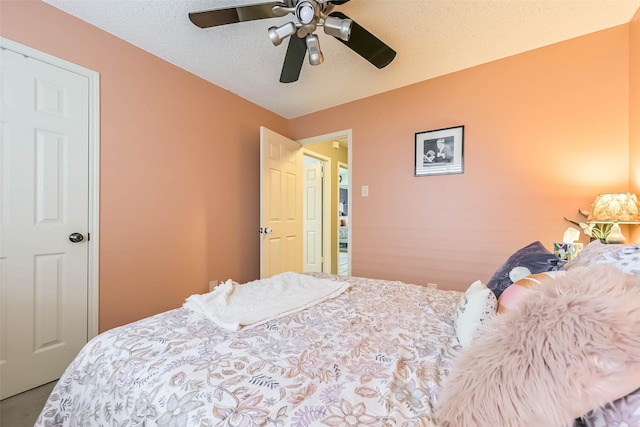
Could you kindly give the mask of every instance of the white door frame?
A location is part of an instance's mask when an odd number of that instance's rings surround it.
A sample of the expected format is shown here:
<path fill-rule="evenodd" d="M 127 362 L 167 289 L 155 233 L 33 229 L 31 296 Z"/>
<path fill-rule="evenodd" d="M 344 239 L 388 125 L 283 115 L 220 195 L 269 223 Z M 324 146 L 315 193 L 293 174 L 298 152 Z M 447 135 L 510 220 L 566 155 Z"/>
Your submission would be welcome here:
<path fill-rule="evenodd" d="M 100 120 L 99 73 L 5 38 L 0 37 L 0 48 L 10 50 L 17 53 L 49 64 L 83 76 L 88 79 L 89 91 L 89 108 L 88 163 L 89 170 L 88 183 L 88 228 L 89 238 L 88 242 L 87 303 L 87 341 L 97 335 L 99 330 L 99 204 L 100 148 Z"/>
<path fill-rule="evenodd" d="M 326 141 L 335 140 L 347 137 L 348 161 L 349 174 L 348 191 L 349 220 L 348 237 L 350 247 L 347 253 L 348 257 L 349 275 L 351 274 L 352 262 L 352 248 L 353 242 L 351 234 L 353 220 L 352 187 L 353 178 L 352 155 L 352 132 L 351 128 L 346 130 L 338 131 L 327 134 L 312 137 L 299 140 L 298 141 L 303 147 L 308 144 L 312 144 Z M 331 260 L 331 247 L 324 254 L 325 258 L 329 254 L 327 259 Z M 329 189 L 329 198 L 333 190 L 332 186 L 325 186 L 325 189 Z M 325 209 L 325 217 L 331 205 L 330 202 Z M 329 222 L 327 229 L 330 234 L 333 231 Z M 337 238 L 339 231 L 337 228 L 335 232 Z M 332 199 L 324 199 L 329 202 Z M 326 272 L 331 272 L 329 268 Z M 331 216 L 328 216 L 330 221 Z M 339 193 L 336 197 L 339 197 Z M 328 174 L 329 172 L 324 172 Z"/>
<path fill-rule="evenodd" d="M 322 242 L 323 248 L 322 252 L 323 262 L 322 272 L 329 273 L 331 272 L 331 245 L 327 243 L 330 242 L 331 230 L 331 216 L 330 212 L 331 206 L 331 187 L 328 183 L 327 177 L 331 177 L 331 158 L 303 148 L 303 155 L 314 158 L 323 163 L 323 175 L 324 175 L 322 183 L 322 225 L 323 229 L 322 236 L 323 241 Z"/>

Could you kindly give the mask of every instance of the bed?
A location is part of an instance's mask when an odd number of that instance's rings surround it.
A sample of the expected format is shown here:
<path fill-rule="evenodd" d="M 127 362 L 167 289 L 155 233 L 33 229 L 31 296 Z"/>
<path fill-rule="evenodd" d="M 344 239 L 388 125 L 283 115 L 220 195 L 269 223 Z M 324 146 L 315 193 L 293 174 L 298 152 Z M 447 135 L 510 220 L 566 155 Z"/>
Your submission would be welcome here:
<path fill-rule="evenodd" d="M 445 427 L 640 426 L 640 278 L 640 245 L 604 245 L 594 241 L 571 263 L 564 265 L 538 241 L 515 251 L 497 270 L 486 285 L 478 279 L 464 292 L 441 290 L 402 282 L 312 273 L 307 276 L 340 284 L 349 289 L 320 303 L 238 330 L 228 330 L 185 306 L 101 333 L 85 346 L 58 380 L 35 426 L 402 426 Z M 597 304 L 577 317 L 593 323 L 573 334 L 571 308 Z M 569 347 L 536 338 L 536 333 L 550 340 L 568 332 Z M 561 374 L 546 378 L 554 362 L 562 367 Z M 600 286 L 607 273 L 621 283 Z M 613 272 L 593 270 L 602 264 L 614 264 Z M 584 288 L 570 284 L 578 276 Z M 567 301 L 571 287 L 576 297 Z M 552 313 L 561 313 L 554 321 Z"/>
<path fill-rule="evenodd" d="M 351 288 L 340 296 L 296 313 L 247 329 L 234 332 L 219 327 L 186 308 L 175 309 L 103 333 L 89 342 L 70 365 L 53 390 L 36 425 L 211 426 L 215 425 L 248 426 L 373 425 L 429 425 L 438 389 L 447 374 L 458 345 L 452 321 L 460 292 L 441 291 L 399 282 L 319 274 L 331 280 L 350 282 Z"/>

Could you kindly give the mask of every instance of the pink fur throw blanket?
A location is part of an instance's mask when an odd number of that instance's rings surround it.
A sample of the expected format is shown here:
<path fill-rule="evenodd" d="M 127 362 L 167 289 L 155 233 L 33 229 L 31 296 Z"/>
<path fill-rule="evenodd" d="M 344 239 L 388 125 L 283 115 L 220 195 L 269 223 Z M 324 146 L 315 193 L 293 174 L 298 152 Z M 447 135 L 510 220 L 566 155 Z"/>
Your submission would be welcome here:
<path fill-rule="evenodd" d="M 489 319 L 479 331 L 473 342 L 457 355 L 452 371 L 443 384 L 435 414 L 440 427 L 571 427 L 573 420 L 640 387 L 640 278 L 628 275 L 612 266 L 601 264 L 572 270 L 530 287 L 531 292 L 515 309 Z"/>

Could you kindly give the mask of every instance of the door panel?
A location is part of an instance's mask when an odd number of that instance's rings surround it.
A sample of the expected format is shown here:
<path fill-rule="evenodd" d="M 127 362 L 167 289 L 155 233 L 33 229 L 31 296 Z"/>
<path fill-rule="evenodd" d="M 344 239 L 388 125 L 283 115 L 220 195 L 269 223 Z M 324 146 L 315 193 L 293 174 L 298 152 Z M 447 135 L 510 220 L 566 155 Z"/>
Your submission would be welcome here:
<path fill-rule="evenodd" d="M 0 399 L 57 379 L 87 340 L 88 248 L 87 244 L 89 191 L 88 183 L 89 83 L 86 77 L 2 48 L 1 54 L 0 107 L 2 170 L 2 216 L 0 224 L 0 258 L 2 265 L 0 289 L 0 305 L 2 309 L 2 326 L 0 330 Z M 72 243 L 68 238 L 74 231 L 85 235 L 84 242 Z"/>
<path fill-rule="evenodd" d="M 322 240 L 323 236 L 322 221 L 322 200 L 323 196 L 322 191 L 322 162 L 318 161 L 311 163 L 304 164 L 304 208 L 303 212 L 304 218 L 304 272 L 323 272 L 322 257 L 323 251 Z"/>
<path fill-rule="evenodd" d="M 260 272 L 261 278 L 266 278 L 285 271 L 302 272 L 302 190 L 303 158 L 300 144 L 261 126 L 261 175 L 260 192 L 261 201 L 260 213 L 262 234 L 260 240 L 261 263 Z"/>

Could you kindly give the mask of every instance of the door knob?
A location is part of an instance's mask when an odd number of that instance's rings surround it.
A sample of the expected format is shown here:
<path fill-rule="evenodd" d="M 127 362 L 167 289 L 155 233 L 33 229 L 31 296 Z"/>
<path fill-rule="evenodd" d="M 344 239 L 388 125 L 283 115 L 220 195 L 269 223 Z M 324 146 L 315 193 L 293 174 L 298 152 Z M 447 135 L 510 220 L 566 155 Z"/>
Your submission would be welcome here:
<path fill-rule="evenodd" d="M 76 243 L 81 242 L 84 238 L 84 236 L 80 233 L 73 233 L 69 235 L 69 240 L 74 243 Z"/>
<path fill-rule="evenodd" d="M 271 234 L 273 231 L 270 227 L 266 227 L 264 233 L 267 234 Z"/>

